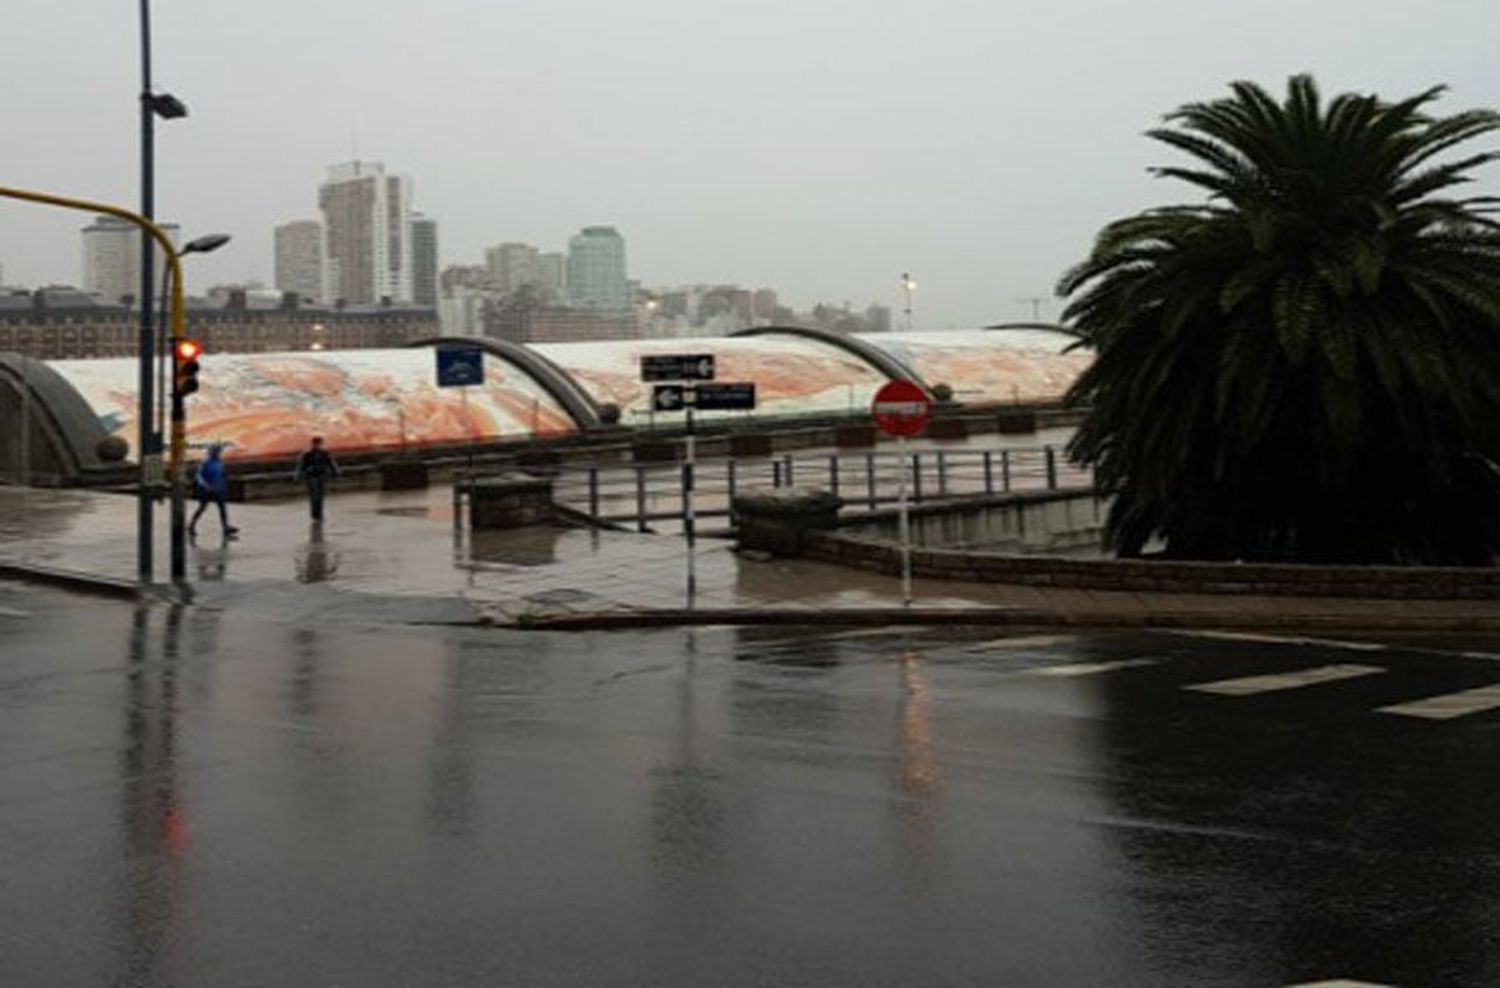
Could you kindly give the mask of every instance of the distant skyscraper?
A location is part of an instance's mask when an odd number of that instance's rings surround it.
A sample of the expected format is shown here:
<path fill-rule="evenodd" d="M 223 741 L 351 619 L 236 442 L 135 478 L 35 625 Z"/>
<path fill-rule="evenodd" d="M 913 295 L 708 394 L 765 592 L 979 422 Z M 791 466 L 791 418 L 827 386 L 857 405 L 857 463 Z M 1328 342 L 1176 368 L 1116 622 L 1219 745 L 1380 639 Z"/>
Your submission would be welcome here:
<path fill-rule="evenodd" d="M 354 161 L 329 168 L 328 180 L 319 189 L 319 205 L 324 217 L 324 298 L 329 301 L 342 300 L 351 304 L 370 304 L 387 297 L 398 302 L 412 300 L 413 269 L 410 212 L 410 180 L 404 176 L 386 174 L 382 163 Z"/>
<path fill-rule="evenodd" d="M 83 288 L 111 302 L 117 302 L 124 296 L 136 297 L 140 291 L 141 229 L 129 221 L 103 214 L 81 231 L 82 245 Z M 175 224 L 159 223 L 175 246 L 179 241 L 179 227 Z M 154 252 L 156 278 L 160 277 L 162 262 L 159 250 Z"/>
<path fill-rule="evenodd" d="M 274 252 L 275 286 L 278 291 L 296 294 L 299 298 L 323 301 L 323 225 L 315 220 L 296 220 L 277 226 L 274 231 Z"/>
<path fill-rule="evenodd" d="M 438 230 L 436 220 L 413 212 L 411 222 L 412 279 L 412 301 L 419 305 L 436 307 L 438 298 Z"/>
<path fill-rule="evenodd" d="M 561 253 L 557 252 L 539 253 L 536 262 L 536 282 L 550 298 L 562 299 L 566 293 L 566 257 Z"/>
<path fill-rule="evenodd" d="M 634 302 L 626 273 L 625 240 L 613 227 L 591 225 L 570 239 L 566 273 L 569 303 L 577 307 L 616 311 L 630 310 Z"/>
<path fill-rule="evenodd" d="M 508 294 L 527 284 L 535 284 L 537 260 L 540 252 L 536 247 L 523 243 L 510 242 L 486 249 L 485 255 L 486 265 L 492 282 L 498 291 Z"/>

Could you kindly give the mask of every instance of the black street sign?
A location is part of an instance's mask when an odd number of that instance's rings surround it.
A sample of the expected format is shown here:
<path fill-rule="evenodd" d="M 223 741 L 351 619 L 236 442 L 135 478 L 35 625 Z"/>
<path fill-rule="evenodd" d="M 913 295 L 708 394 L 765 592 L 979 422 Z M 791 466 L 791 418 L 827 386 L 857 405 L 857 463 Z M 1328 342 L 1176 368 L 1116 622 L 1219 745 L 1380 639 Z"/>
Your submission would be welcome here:
<path fill-rule="evenodd" d="M 703 383 L 694 385 L 672 384 L 653 386 L 652 409 L 657 412 L 674 412 L 688 409 L 703 410 L 747 410 L 755 408 L 755 384 L 747 383 Z"/>
<path fill-rule="evenodd" d="M 667 412 L 680 411 L 686 406 L 688 387 L 678 384 L 670 385 L 657 385 L 653 388 L 652 403 L 653 410 L 659 412 Z"/>
<path fill-rule="evenodd" d="M 755 384 L 750 382 L 740 383 L 707 383 L 697 385 L 694 389 L 694 407 L 699 410 L 747 410 L 755 408 Z"/>
<path fill-rule="evenodd" d="M 641 355 L 641 380 L 649 382 L 662 381 L 713 380 L 715 371 L 713 354 L 669 354 L 665 355 Z"/>

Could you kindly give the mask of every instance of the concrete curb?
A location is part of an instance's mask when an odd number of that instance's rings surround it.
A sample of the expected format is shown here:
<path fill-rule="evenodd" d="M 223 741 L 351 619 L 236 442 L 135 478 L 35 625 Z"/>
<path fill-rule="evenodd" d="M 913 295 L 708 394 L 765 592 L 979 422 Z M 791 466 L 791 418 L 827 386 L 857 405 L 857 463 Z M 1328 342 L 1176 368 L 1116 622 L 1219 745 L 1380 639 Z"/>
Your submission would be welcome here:
<path fill-rule="evenodd" d="M 1500 632 L 1500 615 L 1370 615 L 1329 613 L 1301 615 L 1236 614 L 1232 612 L 1059 612 L 1019 608 L 883 608 L 812 610 L 776 608 L 728 608 L 643 610 L 519 615 L 510 620 L 480 622 L 507 630 L 573 631 L 717 625 L 850 626 L 966 624 L 1034 628 L 1127 629 L 1203 629 L 1239 631 L 1476 632 Z"/>
<path fill-rule="evenodd" d="M 130 600 L 138 600 L 141 596 L 141 588 L 134 582 L 37 564 L 0 560 L 0 578 L 43 584 L 73 591 Z"/>

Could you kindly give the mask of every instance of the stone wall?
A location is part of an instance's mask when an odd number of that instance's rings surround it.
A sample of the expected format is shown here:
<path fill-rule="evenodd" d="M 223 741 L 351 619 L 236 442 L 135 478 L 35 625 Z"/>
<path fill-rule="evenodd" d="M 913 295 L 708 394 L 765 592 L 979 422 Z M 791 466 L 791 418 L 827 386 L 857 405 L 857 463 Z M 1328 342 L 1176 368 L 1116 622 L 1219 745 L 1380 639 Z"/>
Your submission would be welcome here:
<path fill-rule="evenodd" d="M 1139 592 L 1245 594 L 1412 599 L 1500 599 L 1500 568 L 1279 565 L 1103 559 L 1068 559 L 1039 556 L 1018 556 L 978 551 L 912 548 L 912 572 L 918 576 L 1019 585 Z M 802 556 L 862 569 L 898 575 L 900 568 L 899 546 L 892 541 L 832 531 L 802 533 Z"/>

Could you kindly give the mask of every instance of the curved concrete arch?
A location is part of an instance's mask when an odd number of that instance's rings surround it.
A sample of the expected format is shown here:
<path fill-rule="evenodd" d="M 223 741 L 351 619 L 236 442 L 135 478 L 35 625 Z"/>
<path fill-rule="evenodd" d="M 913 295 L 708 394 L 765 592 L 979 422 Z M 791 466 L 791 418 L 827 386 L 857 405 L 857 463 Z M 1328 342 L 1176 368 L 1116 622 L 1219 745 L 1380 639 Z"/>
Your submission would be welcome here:
<path fill-rule="evenodd" d="M 410 348 L 449 345 L 476 346 L 519 368 L 530 376 L 567 411 L 579 428 L 583 430 L 597 428 L 603 424 L 598 403 L 565 371 L 547 357 L 518 343 L 491 338 L 440 336 L 421 339 L 405 344 Z"/>
<path fill-rule="evenodd" d="M 99 457 L 98 446 L 108 435 L 93 409 L 79 391 L 56 371 L 43 362 L 12 353 L 0 354 L 0 385 L 8 401 L 20 402 L 23 398 L 29 402 L 37 429 L 44 438 L 63 479 L 73 481 L 85 472 L 110 466 Z M 7 434 L 0 438 L 0 444 L 9 449 L 20 437 Z M 5 415 L 6 425 L 19 424 L 19 416 Z M 8 456 L 2 468 L 9 471 L 11 460 Z"/>
<path fill-rule="evenodd" d="M 906 379 L 915 383 L 931 396 L 933 391 L 928 384 L 914 369 L 892 355 L 854 336 L 818 328 L 795 326 L 767 326 L 746 328 L 730 333 L 731 337 L 745 337 L 780 334 L 814 340 L 844 351 L 860 359 L 890 379 Z"/>

